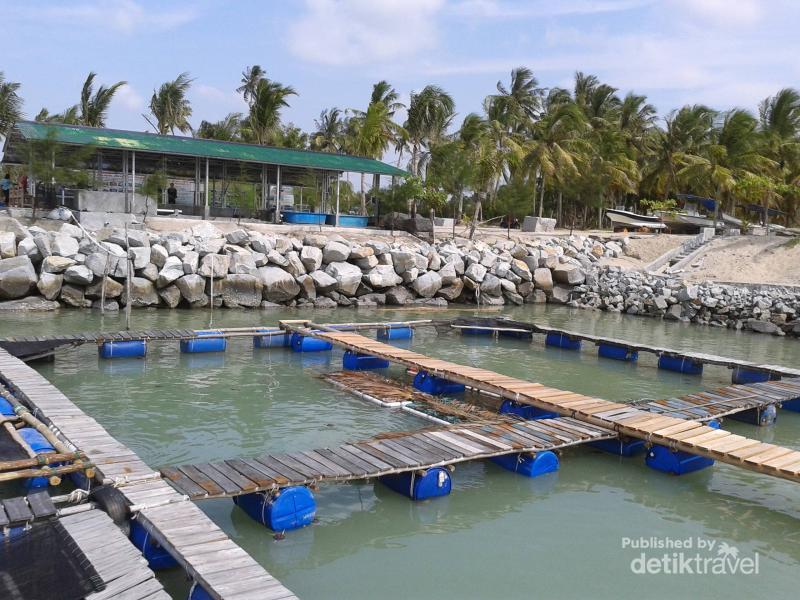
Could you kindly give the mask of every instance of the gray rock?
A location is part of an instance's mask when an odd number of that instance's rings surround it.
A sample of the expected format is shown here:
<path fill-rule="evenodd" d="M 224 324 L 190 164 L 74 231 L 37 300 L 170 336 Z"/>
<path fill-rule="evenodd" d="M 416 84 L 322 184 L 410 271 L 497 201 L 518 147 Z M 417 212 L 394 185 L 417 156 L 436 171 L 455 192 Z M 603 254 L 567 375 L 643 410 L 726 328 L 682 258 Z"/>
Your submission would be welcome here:
<path fill-rule="evenodd" d="M 413 302 L 413 295 L 407 288 L 400 286 L 396 286 L 389 289 L 385 292 L 386 300 L 386 304 L 391 305 L 404 305 Z"/>
<path fill-rule="evenodd" d="M 50 246 L 52 255 L 68 258 L 73 258 L 78 254 L 79 248 L 78 240 L 70 236 L 62 234 L 55 234 L 50 241 Z"/>
<path fill-rule="evenodd" d="M 131 287 L 130 302 L 132 307 L 141 307 L 155 305 L 159 304 L 159 297 L 153 283 L 145 278 L 139 277 L 131 277 Z M 128 297 L 127 290 L 123 289 L 121 296 L 121 305 L 128 305 Z"/>
<path fill-rule="evenodd" d="M 362 274 L 360 269 L 354 265 L 346 262 L 332 262 L 326 267 L 325 272 L 337 280 L 337 291 L 347 296 L 351 296 L 355 294 L 358 287 L 361 282 Z"/>
<path fill-rule="evenodd" d="M 181 259 L 176 256 L 169 256 L 159 273 L 156 282 L 157 288 L 164 288 L 185 275 Z"/>
<path fill-rule="evenodd" d="M 201 302 L 205 297 L 205 279 L 201 276 L 197 274 L 188 274 L 176 280 L 175 284 L 184 299 L 191 304 Z"/>
<path fill-rule="evenodd" d="M 165 305 L 170 308 L 176 308 L 179 304 L 181 300 L 181 293 L 178 287 L 173 284 L 158 290 L 158 294 L 164 304 Z"/>
<path fill-rule="evenodd" d="M 785 335 L 782 329 L 772 322 L 755 319 L 750 318 L 745 323 L 745 327 L 755 332 L 781 336 Z"/>
<path fill-rule="evenodd" d="M 15 234 L 12 232 L 1 231 L 0 234 L 0 259 L 12 258 L 16 256 L 16 248 L 17 246 Z"/>
<path fill-rule="evenodd" d="M 296 277 L 306 274 L 306 270 L 304 265 L 299 256 L 298 252 L 293 250 L 286 253 L 285 259 L 286 261 L 286 270 L 292 275 Z"/>
<path fill-rule="evenodd" d="M 313 301 L 317 296 L 317 289 L 313 278 L 307 274 L 301 274 L 295 278 L 300 287 L 300 295 L 302 298 L 306 298 Z M 320 271 L 324 276 L 329 277 L 325 273 Z"/>
<path fill-rule="evenodd" d="M 204 277 L 224 278 L 228 272 L 230 263 L 230 255 L 207 254 L 202 257 L 198 273 Z"/>
<path fill-rule="evenodd" d="M 367 246 L 356 246 L 350 250 L 349 260 L 354 261 L 362 260 L 375 255 L 375 251 L 373 247 Z"/>
<path fill-rule="evenodd" d="M 241 274 L 256 275 L 258 267 L 252 254 L 232 254 L 230 257 L 230 262 L 228 270 L 230 274 Z"/>
<path fill-rule="evenodd" d="M 379 260 L 375 255 L 371 255 L 364 258 L 356 259 L 354 262 L 362 271 L 367 272 L 380 264 Z M 391 265 L 381 265 L 391 267 L 393 272 L 395 271 Z"/>
<path fill-rule="evenodd" d="M 19 256 L 0 260 L 0 299 L 16 299 L 27 295 L 31 291 L 38 281 L 35 269 L 29 257 L 27 256 Z"/>
<path fill-rule="evenodd" d="M 59 229 L 58 232 L 62 234 L 70 236 L 80 241 L 84 237 L 84 233 L 79 226 L 68 223 L 63 223 Z"/>
<path fill-rule="evenodd" d="M 368 272 L 365 278 L 366 282 L 373 288 L 386 288 L 398 285 L 402 282 L 402 278 L 396 274 L 393 266 L 389 265 L 378 265 Z"/>
<path fill-rule="evenodd" d="M 551 270 L 547 268 L 542 267 L 540 268 L 536 268 L 533 273 L 533 281 L 536 288 L 548 292 L 553 289 L 553 279 Z"/>
<path fill-rule="evenodd" d="M 163 267 L 169 255 L 165 247 L 159 244 L 155 244 L 151 246 L 151 256 L 150 261 L 154 264 L 159 268 Z"/>
<path fill-rule="evenodd" d="M 139 272 L 139 276 L 140 276 L 153 282 L 157 280 L 159 269 L 153 263 L 149 263 Z"/>
<path fill-rule="evenodd" d="M 674 304 L 669 306 L 664 315 L 664 320 L 681 320 L 683 310 L 681 304 Z"/>
<path fill-rule="evenodd" d="M 257 232 L 250 232 L 249 236 L 251 248 L 256 252 L 266 255 L 271 250 L 275 247 L 274 241 Z"/>
<path fill-rule="evenodd" d="M 195 243 L 195 249 L 201 257 L 211 254 L 218 254 L 225 245 L 225 240 L 222 238 L 217 238 L 213 239 L 205 239 Z"/>
<path fill-rule="evenodd" d="M 105 294 L 106 298 L 116 298 L 120 296 L 123 290 L 124 285 L 111 278 L 105 278 Z M 103 279 L 101 278 L 85 288 L 85 296 L 89 298 L 101 298 L 102 294 L 102 289 Z"/>
<path fill-rule="evenodd" d="M 585 281 L 585 275 L 582 269 L 577 265 L 566 263 L 561 264 L 553 270 L 553 276 L 555 281 L 562 284 L 573 285 L 579 285 Z"/>
<path fill-rule="evenodd" d="M 63 275 L 45 272 L 41 274 L 41 275 L 37 284 L 37 288 L 40 294 L 48 300 L 54 300 L 59 296 L 63 281 Z"/>
<path fill-rule="evenodd" d="M 518 276 L 524 281 L 532 281 L 532 274 L 528 266 L 525 262 L 521 260 L 515 259 L 511 264 L 511 268 L 512 272 Z"/>
<path fill-rule="evenodd" d="M 34 236 L 34 242 L 39 251 L 42 258 L 46 258 L 52 254 L 51 241 L 49 236 L 45 233 L 41 233 Z"/>
<path fill-rule="evenodd" d="M 32 262 L 37 263 L 41 262 L 43 258 L 33 237 L 28 237 L 21 240 L 18 244 L 16 252 L 17 256 L 27 256 Z"/>
<path fill-rule="evenodd" d="M 325 235 L 317 234 L 306 234 L 303 240 L 304 247 L 305 246 L 315 247 L 321 250 L 328 243 L 328 239 Z"/>
<path fill-rule="evenodd" d="M 181 262 L 184 274 L 192 274 L 196 273 L 199 267 L 199 253 L 190 249 L 189 251 L 186 251 L 181 259 Z"/>
<path fill-rule="evenodd" d="M 445 299 L 451 302 L 455 301 L 461 294 L 464 288 L 464 284 L 462 280 L 456 279 L 448 286 L 442 287 L 437 291 L 436 295 Z"/>
<path fill-rule="evenodd" d="M 258 275 L 261 279 L 263 286 L 263 299 L 275 302 L 285 302 L 293 299 L 300 293 L 300 286 L 290 274 L 278 267 L 267 266 L 258 268 Z"/>
<path fill-rule="evenodd" d="M 321 249 L 313 245 L 305 245 L 300 252 L 300 258 L 307 272 L 310 273 L 317 270 L 322 266 L 323 254 Z"/>
<path fill-rule="evenodd" d="M 101 310 L 103 309 L 108 312 L 118 312 L 120 309 L 118 302 L 113 300 L 106 300 L 105 304 L 103 305 L 100 300 L 93 300 L 91 307 L 92 309 Z"/>
<path fill-rule="evenodd" d="M 92 301 L 86 298 L 85 299 L 84 289 L 78 286 L 66 284 L 62 285 L 59 298 L 62 303 L 68 306 L 79 308 L 87 308 L 91 307 Z"/>
<path fill-rule="evenodd" d="M 64 281 L 67 283 L 83 286 L 90 284 L 92 282 L 94 275 L 90 269 L 83 265 L 74 265 L 64 270 Z"/>
<path fill-rule="evenodd" d="M 330 298 L 326 297 L 319 297 L 314 300 L 314 308 L 319 309 L 330 309 L 337 308 L 338 305 L 337 302 Z"/>
<path fill-rule="evenodd" d="M 416 267 L 416 261 L 414 253 L 400 250 L 392 250 L 391 254 L 395 270 L 398 275 L 402 275 L 405 271 Z"/>
<path fill-rule="evenodd" d="M 443 265 L 438 272 L 442 280 L 442 285 L 447 286 L 451 285 L 458 280 L 458 277 L 455 266 L 453 263 L 448 262 Z"/>
<path fill-rule="evenodd" d="M 503 293 L 504 298 L 513 304 L 517 305 L 521 305 L 524 303 L 524 299 L 521 295 L 516 292 L 512 291 L 504 290 Z"/>
<path fill-rule="evenodd" d="M 406 284 L 409 284 L 416 280 L 419 275 L 419 270 L 417 267 L 413 267 L 404 271 L 401 276 L 402 281 Z"/>
<path fill-rule="evenodd" d="M 314 284 L 316 289 L 320 293 L 325 293 L 335 288 L 337 284 L 337 280 L 326 272 L 321 270 L 311 272 L 310 277 Z"/>
<path fill-rule="evenodd" d="M 241 229 L 237 229 L 225 235 L 225 238 L 229 244 L 238 245 L 243 245 L 250 240 L 249 234 L 245 231 Z"/>
<path fill-rule="evenodd" d="M 30 296 L 23 298 L 0 302 L 0 312 L 6 311 L 7 312 L 38 312 L 51 311 L 60 308 L 60 303 L 37 296 Z"/>
<path fill-rule="evenodd" d="M 241 306 L 254 308 L 260 306 L 262 300 L 263 290 L 263 284 L 260 277 L 248 274 L 230 274 L 222 283 L 222 295 L 224 306 L 233 307 Z"/>
<path fill-rule="evenodd" d="M 442 288 L 442 279 L 436 271 L 428 271 L 414 281 L 412 287 L 419 296 L 426 298 L 431 298 Z"/>
<path fill-rule="evenodd" d="M 564 285 L 555 285 L 552 290 L 550 297 L 550 301 L 554 303 L 560 304 L 564 304 L 570 301 L 572 292 L 572 287 Z"/>
<path fill-rule="evenodd" d="M 543 304 L 547 302 L 547 295 L 543 290 L 539 289 L 535 289 L 533 293 L 530 297 L 530 302 L 536 304 Z"/>
<path fill-rule="evenodd" d="M 490 273 L 485 275 L 483 282 L 480 284 L 481 295 L 496 296 L 500 296 L 502 292 L 501 281 L 498 277 Z"/>
<path fill-rule="evenodd" d="M 340 242 L 330 241 L 323 247 L 323 263 L 327 264 L 335 262 L 340 262 L 347 261 L 350 255 L 350 249 L 348 245 Z"/>
<path fill-rule="evenodd" d="M 0 231 L 13 233 L 15 236 L 16 244 L 29 237 L 32 235 L 26 227 L 21 224 L 18 220 L 12 217 L 4 216 L 0 216 Z"/>
<path fill-rule="evenodd" d="M 677 291 L 676 298 L 679 302 L 688 302 L 692 301 L 697 300 L 698 296 L 698 287 L 695 285 L 687 285 Z"/>
<path fill-rule="evenodd" d="M 222 238 L 222 234 L 220 230 L 207 221 L 201 221 L 200 223 L 191 227 L 191 232 L 194 237 L 203 239 L 214 238 Z"/>
<path fill-rule="evenodd" d="M 478 263 L 474 263 L 469 265 L 466 269 L 464 275 L 476 283 L 482 283 L 487 274 L 487 269 L 482 265 Z"/>
<path fill-rule="evenodd" d="M 74 259 L 51 255 L 42 261 L 41 271 L 44 273 L 62 273 L 67 269 L 77 263 Z"/>
<path fill-rule="evenodd" d="M 132 247 L 128 251 L 129 257 L 133 262 L 133 267 L 135 271 L 143 268 L 151 262 L 151 249 L 149 246 L 143 247 Z"/>

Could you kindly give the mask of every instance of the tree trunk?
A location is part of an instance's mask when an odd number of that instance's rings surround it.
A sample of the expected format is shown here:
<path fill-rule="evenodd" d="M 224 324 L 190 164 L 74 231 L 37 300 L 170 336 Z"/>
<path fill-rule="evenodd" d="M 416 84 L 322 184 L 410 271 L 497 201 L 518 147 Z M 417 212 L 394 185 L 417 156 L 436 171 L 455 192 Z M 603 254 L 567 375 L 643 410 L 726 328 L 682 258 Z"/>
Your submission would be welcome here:
<path fill-rule="evenodd" d="M 600 203 L 598 206 L 598 214 L 597 227 L 598 229 L 602 229 L 602 219 L 603 203 L 602 197 Z"/>
<path fill-rule="evenodd" d="M 361 197 L 361 214 L 362 216 L 366 215 L 366 193 L 365 188 L 366 182 L 365 184 L 366 177 L 365 173 L 361 173 L 360 181 L 361 187 L 360 195 Z"/>
<path fill-rule="evenodd" d="M 545 182 L 546 182 L 544 173 L 542 175 L 542 179 L 541 186 L 539 203 L 538 212 L 538 216 L 541 218 L 543 214 L 543 209 L 545 189 Z"/>
<path fill-rule="evenodd" d="M 463 193 L 459 191 L 459 192 L 457 196 L 457 221 L 461 221 L 463 214 Z"/>
<path fill-rule="evenodd" d="M 559 190 L 558 196 L 557 213 L 557 223 L 560 225 L 562 221 L 562 212 L 563 202 L 562 204 L 563 198 L 563 191 Z"/>
<path fill-rule="evenodd" d="M 475 205 L 474 213 L 472 222 L 470 226 L 470 230 L 469 239 L 473 239 L 476 227 L 479 219 L 479 215 L 481 211 L 482 206 L 482 199 L 483 193 L 479 193 L 475 195 L 477 197 Z"/>

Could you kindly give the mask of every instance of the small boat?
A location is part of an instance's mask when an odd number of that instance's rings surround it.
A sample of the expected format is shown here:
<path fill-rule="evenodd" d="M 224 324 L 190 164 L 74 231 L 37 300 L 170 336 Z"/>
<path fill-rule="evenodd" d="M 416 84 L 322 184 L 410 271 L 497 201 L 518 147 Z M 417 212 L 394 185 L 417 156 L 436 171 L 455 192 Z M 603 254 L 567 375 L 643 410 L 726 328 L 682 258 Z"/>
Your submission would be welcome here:
<path fill-rule="evenodd" d="M 665 229 L 666 225 L 661 220 L 658 216 L 648 215 L 642 215 L 632 212 L 620 209 L 607 209 L 605 214 L 612 223 L 613 229 L 624 228 L 637 228 L 660 229 Z"/>

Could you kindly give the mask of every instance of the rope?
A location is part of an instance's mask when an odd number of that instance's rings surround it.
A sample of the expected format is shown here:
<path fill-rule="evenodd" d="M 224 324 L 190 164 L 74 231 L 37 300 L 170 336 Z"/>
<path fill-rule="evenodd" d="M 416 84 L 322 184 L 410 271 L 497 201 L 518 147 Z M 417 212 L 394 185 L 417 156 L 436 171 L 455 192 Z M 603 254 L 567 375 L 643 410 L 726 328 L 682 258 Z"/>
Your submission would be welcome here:
<path fill-rule="evenodd" d="M 80 502 L 85 499 L 89 497 L 89 491 L 80 488 L 76 488 L 67 495 L 67 502 L 72 503 L 76 503 Z"/>

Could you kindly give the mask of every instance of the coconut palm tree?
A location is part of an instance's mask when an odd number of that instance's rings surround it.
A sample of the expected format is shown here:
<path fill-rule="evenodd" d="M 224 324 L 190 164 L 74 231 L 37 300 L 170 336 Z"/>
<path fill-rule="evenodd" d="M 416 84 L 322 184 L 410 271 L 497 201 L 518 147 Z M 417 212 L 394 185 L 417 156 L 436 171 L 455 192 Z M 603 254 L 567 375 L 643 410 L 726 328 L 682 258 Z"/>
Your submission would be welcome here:
<path fill-rule="evenodd" d="M 243 71 L 241 81 L 242 85 L 235 90 L 242 95 L 245 101 L 250 107 L 253 104 L 258 86 L 260 81 L 265 78 L 266 73 L 258 64 L 251 67 L 246 67 Z"/>
<path fill-rule="evenodd" d="M 77 105 L 74 105 L 61 113 L 51 114 L 46 108 L 42 108 L 39 113 L 35 117 L 35 121 L 50 123 L 57 123 L 71 125 L 80 125 L 79 109 Z"/>
<path fill-rule="evenodd" d="M 423 153 L 434 143 L 443 138 L 455 114 L 455 105 L 451 96 L 437 85 L 428 85 L 419 93 L 412 92 L 408 109 L 407 118 L 403 128 L 407 134 L 407 144 L 410 148 L 411 157 L 410 162 L 410 170 L 413 175 L 421 176 L 421 166 L 424 161 Z"/>
<path fill-rule="evenodd" d="M 319 118 L 314 121 L 316 131 L 311 134 L 311 138 L 310 145 L 312 150 L 337 153 L 342 152 L 345 142 L 346 123 L 343 112 L 338 108 L 335 107 L 330 109 L 326 109 L 321 112 Z"/>
<path fill-rule="evenodd" d="M 544 90 L 538 87 L 538 81 L 529 68 L 523 66 L 512 70 L 510 86 L 508 88 L 499 80 L 496 86 L 498 94 L 489 96 L 487 100 L 491 108 L 487 111 L 495 119 L 506 125 L 510 131 L 518 130 L 536 119 L 541 109 L 544 95 Z"/>
<path fill-rule="evenodd" d="M 175 80 L 163 83 L 152 95 L 149 106 L 153 120 L 147 115 L 142 115 L 145 119 L 159 134 L 164 135 L 169 133 L 173 135 L 176 129 L 183 133 L 191 132 L 192 128 L 188 120 L 192 113 L 190 102 L 186 96 L 193 81 L 188 72 L 183 72 Z"/>
<path fill-rule="evenodd" d="M 370 104 L 379 102 L 383 103 L 391 117 L 394 117 L 395 113 L 405 107 L 399 100 L 399 94 L 387 81 L 383 80 L 374 85 L 370 100 Z"/>
<path fill-rule="evenodd" d="M 17 94 L 22 84 L 5 80 L 4 73 L 0 70 L 0 137 L 5 137 L 10 129 L 21 119 L 22 113 L 22 99 Z"/>
<path fill-rule="evenodd" d="M 247 120 L 247 125 L 251 132 L 256 143 L 264 146 L 275 140 L 278 134 L 280 125 L 280 111 L 289 106 L 288 98 L 298 94 L 291 86 L 285 86 L 277 82 L 262 77 L 257 84 Z"/>
<path fill-rule="evenodd" d="M 121 86 L 127 85 L 127 81 L 121 81 L 107 87 L 102 85 L 94 91 L 94 81 L 96 77 L 96 73 L 90 72 L 85 81 L 82 88 L 79 106 L 79 121 L 82 125 L 94 127 L 104 127 L 106 114 L 112 99 Z"/>
<path fill-rule="evenodd" d="M 234 112 L 228 114 L 225 118 L 216 122 L 202 121 L 196 133 L 199 138 L 213 139 L 223 141 L 237 141 L 241 139 L 241 135 L 242 113 Z"/>

